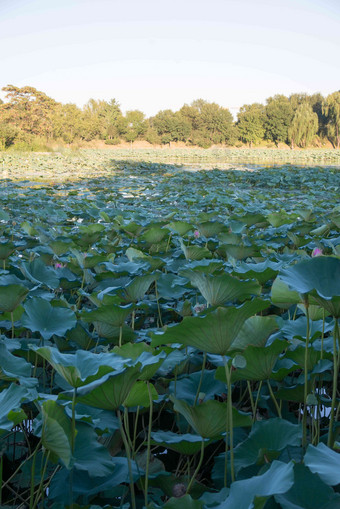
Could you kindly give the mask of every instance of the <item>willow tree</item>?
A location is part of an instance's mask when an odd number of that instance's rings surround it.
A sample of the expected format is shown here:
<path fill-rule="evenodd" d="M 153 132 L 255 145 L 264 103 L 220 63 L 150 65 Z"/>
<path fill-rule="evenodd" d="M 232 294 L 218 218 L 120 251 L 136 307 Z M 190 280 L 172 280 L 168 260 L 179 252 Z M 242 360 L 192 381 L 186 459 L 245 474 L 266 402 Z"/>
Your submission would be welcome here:
<path fill-rule="evenodd" d="M 323 112 L 327 118 L 327 131 L 328 137 L 331 142 L 335 148 L 340 149 L 340 90 L 327 96 L 323 105 Z"/>
<path fill-rule="evenodd" d="M 290 126 L 288 130 L 288 136 L 291 143 L 291 147 L 294 148 L 294 145 L 305 148 L 310 144 L 315 137 L 317 133 L 318 129 L 318 118 L 317 114 L 313 112 L 312 106 L 306 102 L 299 105 L 296 110 L 294 117 Z"/>

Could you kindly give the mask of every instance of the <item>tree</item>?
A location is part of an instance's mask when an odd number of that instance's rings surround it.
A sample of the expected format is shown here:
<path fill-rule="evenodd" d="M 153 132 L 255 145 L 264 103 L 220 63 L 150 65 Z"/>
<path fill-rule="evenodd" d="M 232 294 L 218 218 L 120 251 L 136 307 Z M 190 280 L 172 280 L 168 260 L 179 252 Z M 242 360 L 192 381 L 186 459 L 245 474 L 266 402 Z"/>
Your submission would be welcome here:
<path fill-rule="evenodd" d="M 326 116 L 327 120 L 327 129 L 328 137 L 331 142 L 335 148 L 340 149 L 340 90 L 327 96 L 326 100 L 324 101 L 323 108 L 323 112 Z"/>
<path fill-rule="evenodd" d="M 84 121 L 84 115 L 81 109 L 74 104 L 69 103 L 64 105 L 60 104 L 54 113 L 53 118 L 53 127 L 54 137 L 63 139 L 67 143 L 72 143 L 76 138 L 85 139 L 86 127 Z"/>
<path fill-rule="evenodd" d="M 108 102 L 104 100 L 96 100 L 91 98 L 84 106 L 84 114 L 89 124 L 88 135 L 91 139 L 96 138 L 107 139 L 111 139 L 117 135 L 118 120 L 123 116 L 118 103 L 115 99 L 112 99 Z"/>
<path fill-rule="evenodd" d="M 253 143 L 255 144 L 259 142 L 263 139 L 265 132 L 264 121 L 265 123 L 265 108 L 262 104 L 254 103 L 250 105 L 245 105 L 241 107 L 238 116 L 238 120 L 237 125 L 240 137 L 243 142 L 248 143 L 252 147 Z"/>
<path fill-rule="evenodd" d="M 294 115 L 293 109 L 288 98 L 283 95 L 275 95 L 274 97 L 267 99 L 267 104 L 265 110 L 266 115 L 265 124 L 266 133 L 265 134 L 266 139 L 272 140 L 277 146 L 279 142 L 288 142 L 288 131 Z"/>
<path fill-rule="evenodd" d="M 151 120 L 151 127 L 154 127 L 160 137 L 163 144 L 171 143 L 173 141 L 187 141 L 191 131 L 191 127 L 189 122 L 178 112 L 175 113 L 171 110 L 162 110 L 155 115 Z"/>
<path fill-rule="evenodd" d="M 134 141 L 145 133 L 147 129 L 147 123 L 145 119 L 145 115 L 142 111 L 138 110 L 131 110 L 126 112 L 125 118 L 126 126 L 126 130 L 124 136 L 124 138 L 132 143 Z"/>
<path fill-rule="evenodd" d="M 2 88 L 3 91 L 7 92 L 6 99 L 8 101 L 0 105 L 0 118 L 4 123 L 8 123 L 26 133 L 33 135 L 51 137 L 53 133 L 53 126 L 52 117 L 58 103 L 44 93 L 37 90 L 33 87 L 27 86 L 20 88 L 11 85 Z"/>
<path fill-rule="evenodd" d="M 291 146 L 294 148 L 294 144 L 300 147 L 307 147 L 316 135 L 318 128 L 318 118 L 317 114 L 313 112 L 311 105 L 305 102 L 298 106 L 296 111 L 292 122 L 288 130 L 288 136 L 291 142 Z"/>

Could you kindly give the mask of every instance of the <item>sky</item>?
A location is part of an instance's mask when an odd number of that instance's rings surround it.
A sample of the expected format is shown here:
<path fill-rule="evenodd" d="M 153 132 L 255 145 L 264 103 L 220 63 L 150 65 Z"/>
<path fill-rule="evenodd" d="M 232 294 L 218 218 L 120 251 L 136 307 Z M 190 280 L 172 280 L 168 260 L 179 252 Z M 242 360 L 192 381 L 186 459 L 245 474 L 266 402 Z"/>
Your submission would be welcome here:
<path fill-rule="evenodd" d="M 340 0 L 80 0 L 0 0 L 0 88 L 9 84 L 20 87 L 30 85 L 63 103 L 73 102 L 82 107 L 90 98 L 110 100 L 115 97 L 123 111 L 138 109 L 151 116 L 164 109 L 178 110 L 183 104 L 202 98 L 228 108 L 235 115 L 240 106 L 254 102 L 263 102 L 272 95 L 300 92 L 328 94 L 340 89 Z"/>

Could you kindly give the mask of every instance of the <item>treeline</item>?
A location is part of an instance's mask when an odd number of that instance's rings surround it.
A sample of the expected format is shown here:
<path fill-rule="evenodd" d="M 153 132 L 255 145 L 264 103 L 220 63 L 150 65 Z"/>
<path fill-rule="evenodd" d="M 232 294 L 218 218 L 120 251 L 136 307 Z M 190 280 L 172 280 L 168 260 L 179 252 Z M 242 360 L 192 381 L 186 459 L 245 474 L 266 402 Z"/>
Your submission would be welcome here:
<path fill-rule="evenodd" d="M 293 147 L 321 146 L 330 142 L 335 149 L 340 147 L 340 90 L 325 97 L 318 93 L 311 95 L 306 94 L 276 95 L 267 99 L 265 105 L 257 103 L 241 106 L 236 123 L 229 110 L 218 105 L 199 99 L 189 105 L 185 104 L 179 111 L 165 110 L 159 112 L 153 117 L 147 118 L 142 111 L 137 110 L 127 111 L 124 116 L 116 99 L 108 101 L 90 99 L 84 107 L 80 108 L 74 104 L 61 104 L 40 91 L 28 86 L 21 88 L 9 85 L 2 89 L 6 94 L 5 101 L 0 101 L 0 149 L 6 149 L 10 147 L 34 149 L 43 143 L 60 142 L 68 144 L 80 141 L 104 140 L 106 144 L 113 145 L 125 141 L 132 143 L 136 140 L 145 140 L 152 144 L 169 144 L 180 141 L 187 144 L 207 148 L 213 145 L 239 146 L 244 143 L 251 147 L 265 142 L 273 144 L 285 143 Z"/>

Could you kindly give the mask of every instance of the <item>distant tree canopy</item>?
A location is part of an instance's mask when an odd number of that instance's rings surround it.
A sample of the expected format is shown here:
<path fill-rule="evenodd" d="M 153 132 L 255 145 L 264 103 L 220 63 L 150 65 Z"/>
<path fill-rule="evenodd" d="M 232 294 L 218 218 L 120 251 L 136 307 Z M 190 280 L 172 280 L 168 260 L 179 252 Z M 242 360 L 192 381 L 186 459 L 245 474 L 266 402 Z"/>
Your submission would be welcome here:
<path fill-rule="evenodd" d="M 216 145 L 224 145 L 231 146 L 244 143 L 251 147 L 263 143 L 287 143 L 293 148 L 297 146 L 303 148 L 314 144 L 319 146 L 329 141 L 336 148 L 340 148 L 340 91 L 336 91 L 325 98 L 319 93 L 309 95 L 305 93 L 293 94 L 288 97 L 284 95 L 278 95 L 268 98 L 265 105 L 257 103 L 241 106 L 235 122 L 229 110 L 213 102 L 198 99 L 189 104 L 185 104 L 177 111 L 163 110 L 148 119 L 141 110 L 131 110 L 123 114 L 119 104 L 114 98 L 108 101 L 91 98 L 81 109 L 75 104 L 61 104 L 35 88 L 28 86 L 20 88 L 12 85 L 8 85 L 2 89 L 6 94 L 3 102 L 0 98 L 0 149 L 6 149 L 13 145 L 23 144 L 29 148 L 36 139 L 54 140 L 68 144 L 78 141 L 102 140 L 109 145 L 125 141 L 132 143 L 136 140 L 145 140 L 153 144 L 171 144 L 171 142 L 181 142 L 206 148 Z"/>

